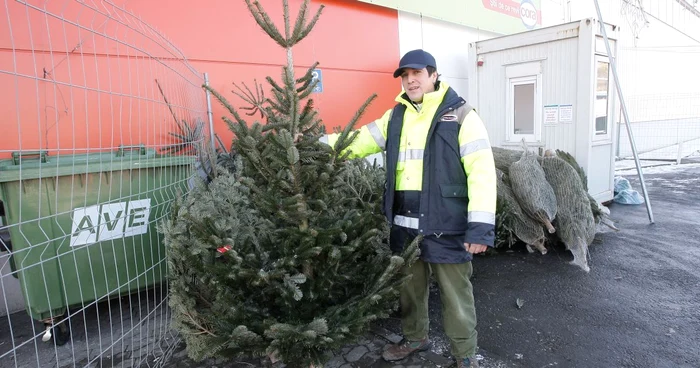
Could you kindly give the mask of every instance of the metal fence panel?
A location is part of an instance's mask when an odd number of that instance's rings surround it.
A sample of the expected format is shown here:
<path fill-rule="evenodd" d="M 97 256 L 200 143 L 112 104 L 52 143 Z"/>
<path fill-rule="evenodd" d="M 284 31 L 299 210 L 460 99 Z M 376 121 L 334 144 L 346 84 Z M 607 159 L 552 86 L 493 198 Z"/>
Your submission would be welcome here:
<path fill-rule="evenodd" d="M 174 198 L 187 191 L 194 175 L 194 163 L 210 137 L 202 75 L 190 66 L 182 52 L 155 29 L 130 12 L 109 1 L 4 1 L 0 27 L 0 83 L 2 88 L 0 156 L 0 296 L 0 367 L 157 366 L 178 341 L 169 328 L 166 252 L 156 224 L 168 213 Z"/>
<path fill-rule="evenodd" d="M 630 118 L 640 158 L 652 160 L 670 160 L 679 161 L 686 157 L 700 153 L 700 93 L 681 93 L 675 94 L 667 93 L 636 96 L 631 97 L 628 104 L 631 112 Z M 625 126 L 620 126 L 618 157 L 623 159 L 632 157 L 632 150 Z"/>

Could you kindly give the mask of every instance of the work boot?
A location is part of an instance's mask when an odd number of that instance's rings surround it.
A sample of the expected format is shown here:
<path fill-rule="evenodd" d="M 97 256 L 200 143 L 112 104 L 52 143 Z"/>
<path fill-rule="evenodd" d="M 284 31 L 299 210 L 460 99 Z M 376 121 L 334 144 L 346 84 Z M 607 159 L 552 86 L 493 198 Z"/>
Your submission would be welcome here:
<path fill-rule="evenodd" d="M 458 359 L 457 362 L 457 368 L 479 368 L 479 364 L 477 359 L 475 358 L 477 357 L 466 357 L 468 358 Z"/>
<path fill-rule="evenodd" d="M 424 351 L 429 349 L 430 345 L 428 338 L 427 337 L 423 339 L 416 341 L 411 341 L 404 339 L 400 344 L 391 345 L 388 349 L 383 352 L 382 356 L 384 360 L 389 361 L 396 361 L 401 360 L 405 358 L 411 354 L 417 351 Z"/>

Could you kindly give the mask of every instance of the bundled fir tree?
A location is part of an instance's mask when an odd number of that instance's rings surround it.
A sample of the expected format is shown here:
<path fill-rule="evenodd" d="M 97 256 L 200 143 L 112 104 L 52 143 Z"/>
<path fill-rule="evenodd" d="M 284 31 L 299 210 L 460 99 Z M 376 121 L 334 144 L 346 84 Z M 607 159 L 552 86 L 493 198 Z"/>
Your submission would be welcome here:
<path fill-rule="evenodd" d="M 399 287 L 405 280 L 403 269 L 416 260 L 419 238 L 407 246 L 402 255 L 392 255 L 386 243 L 388 227 L 380 209 L 384 180 L 383 170 L 362 160 L 346 160 L 343 154 L 355 136 L 351 133 L 362 112 L 375 96 L 369 98 L 342 132 L 341 138 L 333 148 L 318 141 L 324 130 L 309 97 L 315 85 L 312 76 L 314 65 L 300 78 L 295 78 L 292 48 L 308 35 L 321 15 L 322 8 L 308 21 L 308 0 L 302 4 L 296 22 L 291 24 L 288 3 L 284 1 L 284 34 L 279 32 L 259 3 L 246 0 L 248 8 L 258 24 L 275 42 L 286 50 L 287 62 L 283 68 L 281 84 L 267 77 L 274 98 L 258 98 L 252 93 L 242 97 L 252 103 L 251 113 L 262 116 L 263 121 L 249 124 L 221 94 L 211 91 L 233 116 L 224 119 L 234 133 L 232 151 L 237 153 L 234 168 L 228 171 L 220 167 L 214 179 L 195 188 L 174 208 L 172 218 L 162 226 L 168 251 L 171 300 L 175 327 L 184 337 L 190 358 L 197 360 L 211 357 L 266 356 L 279 359 L 291 367 L 306 367 L 324 362 L 327 352 L 354 341 L 365 332 L 371 320 L 388 316 L 395 306 Z"/>
<path fill-rule="evenodd" d="M 550 222 L 556 217 L 557 207 L 557 203 L 553 190 L 549 184 L 545 179 L 545 175 L 535 155 L 528 151 L 526 146 L 521 158 L 510 165 L 509 174 L 512 190 L 521 207 L 524 212 L 544 225 L 547 229 L 549 233 L 554 233 L 555 229 Z"/>
<path fill-rule="evenodd" d="M 572 180 L 580 178 L 578 172 L 566 161 L 555 156 L 549 156 L 542 159 L 542 167 L 548 183 L 550 183 L 556 196 L 556 200 L 560 208 L 556 221 L 559 232 L 559 237 L 565 245 L 567 249 L 571 251 L 574 257 L 572 263 L 586 271 L 590 271 L 588 264 L 588 247 L 594 240 L 596 228 L 595 220 L 587 192 L 580 180 Z"/>

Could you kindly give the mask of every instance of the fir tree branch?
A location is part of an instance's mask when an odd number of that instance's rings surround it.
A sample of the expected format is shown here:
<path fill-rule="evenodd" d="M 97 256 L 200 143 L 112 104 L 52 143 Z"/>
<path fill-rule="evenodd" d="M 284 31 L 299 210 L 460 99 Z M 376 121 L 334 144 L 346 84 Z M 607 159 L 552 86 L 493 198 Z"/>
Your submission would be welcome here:
<path fill-rule="evenodd" d="M 324 5 L 320 5 L 315 16 L 313 17 L 311 21 L 307 26 L 300 34 L 297 40 L 296 41 L 297 43 L 304 39 L 311 31 L 314 27 L 317 21 L 318 21 L 325 6 Z"/>
<path fill-rule="evenodd" d="M 202 87 L 211 92 L 214 96 L 234 117 L 238 123 L 242 127 L 246 127 L 247 131 L 247 122 L 243 119 L 235 108 L 229 103 L 227 99 L 215 90 L 208 86 L 204 85 Z"/>
<path fill-rule="evenodd" d="M 264 179 L 268 183 L 272 183 L 275 175 L 271 168 L 263 164 L 260 159 L 259 155 L 255 155 L 256 152 L 251 149 L 245 149 L 241 151 L 241 155 L 248 159 L 248 161 L 253 167 Z M 254 183 L 250 185 L 247 185 L 250 189 L 255 190 L 257 189 L 257 184 Z"/>
<path fill-rule="evenodd" d="M 354 135 L 352 140 L 347 138 L 354 130 L 355 126 L 365 110 L 377 96 L 376 94 L 372 94 L 363 104 L 359 110 L 358 109 L 349 123 L 344 129 L 341 133 L 339 138 L 335 145 L 335 151 L 339 153 L 344 151 L 352 142 L 356 134 Z M 343 160 L 348 154 L 343 154 Z"/>
<path fill-rule="evenodd" d="M 291 47 L 293 45 L 293 41 L 290 34 L 290 19 L 289 12 L 290 14 L 288 0 L 283 0 L 283 12 L 285 31 L 285 36 L 287 43 L 287 47 Z"/>
<path fill-rule="evenodd" d="M 308 212 L 308 205 L 306 201 L 305 195 L 303 193 L 303 186 L 301 182 L 301 176 L 299 172 L 301 164 L 298 159 L 294 164 L 290 164 L 290 170 L 292 171 L 294 179 L 294 188 L 295 192 L 301 194 L 298 200 L 298 204 L 300 208 L 301 219 L 301 223 L 298 228 L 303 231 L 307 230 L 309 225 Z"/>
<path fill-rule="evenodd" d="M 189 312 L 183 310 L 182 313 L 189 318 L 190 321 L 199 329 L 200 333 L 204 333 L 213 337 L 219 337 L 213 333 L 199 324 Z"/>
<path fill-rule="evenodd" d="M 168 134 L 182 141 L 186 141 L 187 140 L 187 136 L 185 135 L 169 132 Z M 177 144 L 177 146 L 182 146 L 190 144 L 191 143 L 180 143 L 182 144 Z"/>
<path fill-rule="evenodd" d="M 285 128 L 287 125 L 286 123 L 282 122 L 280 123 L 270 123 L 266 124 L 263 128 L 263 132 L 267 132 L 273 130 L 277 130 Z"/>
<path fill-rule="evenodd" d="M 300 100 L 306 99 L 313 91 L 313 90 L 318 83 L 318 81 L 312 81 L 313 85 L 308 86 L 304 91 L 299 94 L 298 95 Z M 311 84 L 311 81 L 308 83 Z"/>
<path fill-rule="evenodd" d="M 270 77 L 268 76 L 266 79 L 268 82 L 274 89 L 275 90 L 281 93 L 284 93 L 284 89 L 278 85 L 276 81 Z"/>
<path fill-rule="evenodd" d="M 311 79 L 312 80 L 307 80 L 303 82 L 301 86 L 300 86 L 296 89 L 297 93 L 298 93 L 309 90 L 313 91 L 313 89 L 317 86 L 318 82 L 319 81 L 315 80 Z M 299 98 L 303 100 L 305 97 L 303 98 Z"/>
<path fill-rule="evenodd" d="M 273 143 L 279 148 L 286 151 L 288 148 L 292 146 L 291 137 L 286 129 L 282 129 L 278 134 L 272 135 L 271 134 L 270 141 Z"/>
<path fill-rule="evenodd" d="M 233 83 L 234 87 L 236 87 L 237 88 L 239 92 L 232 90 L 232 92 L 238 96 L 246 102 L 250 103 L 251 104 L 255 104 L 257 101 L 256 97 L 252 92 L 245 82 L 241 83 L 245 89 L 241 88 L 237 83 Z M 254 79 L 254 83 L 256 86 L 256 92 L 257 90 L 257 83 Z M 260 97 L 259 94 L 258 97 Z"/>
<path fill-rule="evenodd" d="M 247 85 L 248 84 L 243 83 L 245 90 L 235 83 L 233 84 L 239 91 L 232 90 L 232 92 L 246 102 L 252 106 L 250 107 L 245 107 L 241 109 L 251 111 L 246 115 L 251 116 L 260 111 L 261 118 L 267 118 L 265 109 L 264 108 L 264 103 L 267 102 L 261 87 L 259 89 L 257 81 L 253 80 L 256 87 L 256 94 L 253 93 Z"/>
<path fill-rule="evenodd" d="M 292 33 L 291 38 L 295 44 L 300 41 L 299 36 L 303 28 L 306 21 L 309 0 L 304 0 L 301 5 L 300 10 L 295 23 L 294 29 Z"/>
<path fill-rule="evenodd" d="M 260 27 L 276 42 L 281 46 L 287 48 L 287 40 L 283 38 L 277 28 L 271 20 L 260 3 L 257 1 L 251 4 L 250 0 L 245 0 L 250 12 Z"/>
<path fill-rule="evenodd" d="M 284 66 L 283 70 L 282 79 L 285 83 L 285 87 L 284 92 L 288 103 L 290 103 L 295 93 L 294 71 L 291 56 L 291 49 L 288 49 L 288 65 Z"/>
<path fill-rule="evenodd" d="M 273 94 L 274 94 L 277 101 L 273 101 L 270 99 L 268 99 L 268 104 L 269 104 L 280 113 L 285 115 L 289 115 L 289 112 L 287 103 L 288 99 L 287 100 L 286 95 L 275 90 L 272 90 Z"/>
<path fill-rule="evenodd" d="M 314 69 L 316 69 L 320 63 L 317 60 L 313 65 L 308 68 L 307 67 L 307 72 L 300 78 L 295 82 L 300 83 L 313 79 L 313 73 Z"/>
<path fill-rule="evenodd" d="M 350 155 L 352 154 L 352 150 L 347 149 L 352 143 L 359 134 L 359 129 L 354 131 L 349 131 L 347 136 L 344 136 L 342 143 L 340 143 L 341 138 L 335 145 L 339 148 L 335 151 L 338 152 L 336 158 L 340 161 L 344 161 L 348 160 Z M 341 136 L 345 132 L 341 132 Z"/>
<path fill-rule="evenodd" d="M 280 120 L 279 116 L 280 116 L 279 112 L 273 108 L 270 104 L 270 99 L 268 98 L 267 97 L 266 102 L 268 104 L 265 108 L 269 123 L 270 122 L 276 122 Z"/>
<path fill-rule="evenodd" d="M 230 130 L 235 133 L 238 129 L 238 124 L 235 122 L 234 122 L 227 117 L 223 115 L 222 119 L 227 125 L 229 129 Z"/>
<path fill-rule="evenodd" d="M 291 120 L 290 118 L 291 122 L 290 131 L 294 137 L 298 131 L 299 124 L 300 120 L 299 101 L 299 95 L 295 94 L 292 99 L 291 104 L 290 102 L 291 108 L 290 114 Z"/>
<path fill-rule="evenodd" d="M 182 128 L 179 123 L 175 113 L 174 112 L 171 105 L 167 99 L 159 82 L 156 78 L 155 81 L 162 96 L 164 100 L 164 101 L 168 107 L 170 112 L 179 128 L 182 130 Z"/>
<path fill-rule="evenodd" d="M 275 109 L 283 115 L 288 115 L 285 105 L 278 104 L 278 103 L 269 99 L 268 99 L 267 103 L 274 109 Z M 271 122 L 276 123 L 282 123 L 285 121 L 284 118 L 276 118 L 274 119 L 270 119 Z"/>
<path fill-rule="evenodd" d="M 291 122 L 290 131 L 293 137 L 296 135 L 300 118 L 299 109 L 299 95 L 296 93 L 295 86 L 294 68 L 292 48 L 290 46 L 287 50 L 287 64 L 284 69 L 286 87 L 285 92 L 288 97 L 290 124 Z"/>
<path fill-rule="evenodd" d="M 317 115 L 315 110 L 314 109 L 314 100 L 312 99 L 308 99 L 303 109 L 302 110 L 301 117 L 301 121 L 307 123 L 308 123 Z"/>
<path fill-rule="evenodd" d="M 318 67 L 319 63 L 315 62 L 309 69 L 308 67 L 306 74 L 302 77 L 297 80 L 297 83 L 301 83 L 303 84 L 296 89 L 297 92 L 301 92 L 307 90 L 313 91 L 319 81 L 313 79 L 313 71 Z M 301 97 L 300 99 L 304 99 L 306 97 Z"/>
<path fill-rule="evenodd" d="M 355 113 L 348 126 L 349 130 L 354 130 L 357 123 L 362 116 L 364 112 L 369 106 L 377 97 L 377 94 L 374 94 L 368 98 Z"/>
<path fill-rule="evenodd" d="M 317 118 L 317 113 L 313 112 L 308 115 L 307 120 L 314 121 L 310 126 L 308 122 L 303 124 L 308 127 L 301 132 L 305 135 L 313 134 L 311 135 L 315 136 L 322 133 L 323 121 Z M 319 139 L 320 137 L 314 137 Z"/>

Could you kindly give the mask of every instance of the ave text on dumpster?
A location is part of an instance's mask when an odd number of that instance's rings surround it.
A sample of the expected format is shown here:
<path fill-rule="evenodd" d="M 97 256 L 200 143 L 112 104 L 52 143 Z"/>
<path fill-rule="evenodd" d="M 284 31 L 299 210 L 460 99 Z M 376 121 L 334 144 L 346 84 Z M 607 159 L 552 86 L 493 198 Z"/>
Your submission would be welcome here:
<path fill-rule="evenodd" d="M 88 207 L 75 208 L 73 211 L 71 245 L 72 247 L 92 244 L 107 240 L 128 237 L 147 233 L 149 224 L 150 206 L 150 198 L 147 199 L 96 205 Z"/>

